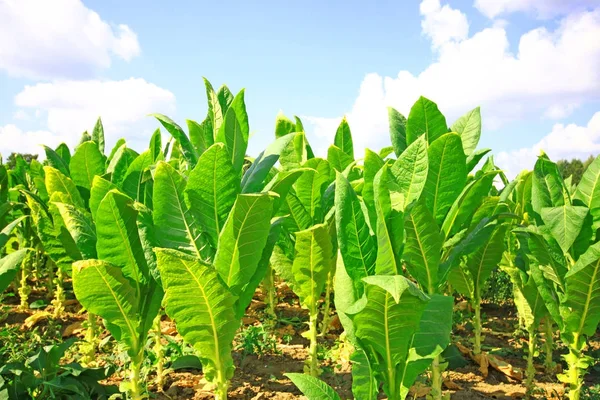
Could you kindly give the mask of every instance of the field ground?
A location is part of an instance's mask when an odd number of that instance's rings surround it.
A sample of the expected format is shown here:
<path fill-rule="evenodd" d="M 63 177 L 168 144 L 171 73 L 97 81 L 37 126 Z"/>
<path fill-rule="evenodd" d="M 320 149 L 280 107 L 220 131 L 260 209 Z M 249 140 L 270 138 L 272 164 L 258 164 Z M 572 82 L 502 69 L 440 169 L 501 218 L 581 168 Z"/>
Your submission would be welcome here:
<path fill-rule="evenodd" d="M 241 348 L 241 337 L 237 338 L 234 354 L 236 370 L 229 393 L 230 399 L 302 399 L 300 392 L 283 374 L 289 372 L 302 372 L 309 341 L 300 335 L 306 329 L 307 313 L 299 306 L 297 298 L 285 284 L 279 284 L 277 289 L 280 301 L 276 308 L 279 323 L 273 328 L 275 338 L 246 339 L 246 343 L 262 346 L 261 355 L 249 354 Z M 478 364 L 465 358 L 465 365 L 447 371 L 445 385 L 452 399 L 462 400 L 479 399 L 511 399 L 524 397 L 525 387 L 518 378 L 526 363 L 523 350 L 526 341 L 525 336 L 514 333 L 518 322 L 515 307 L 484 304 L 484 350 L 493 355 L 496 361 L 504 362 L 500 368 L 504 373 L 490 367 L 485 378 Z M 43 316 L 45 312 L 32 310 L 21 312 L 17 310 L 18 298 L 5 298 L 4 319 L 0 326 L 0 358 L 6 359 L 11 351 L 36 351 L 36 340 L 43 344 L 60 341 L 72 336 L 83 337 L 84 332 L 81 326 L 86 317 L 75 300 L 70 300 L 63 320 L 54 320 L 42 317 L 32 325 L 25 322 L 34 314 Z M 348 352 L 337 340 L 342 332 L 339 322 L 334 316 L 329 334 L 321 340 L 322 353 L 323 380 L 336 389 L 343 399 L 352 398 L 351 386 L 352 380 Z M 191 399 L 212 400 L 213 396 L 200 370 L 183 369 L 168 373 L 162 388 L 150 385 L 151 398 L 176 400 Z M 538 399 L 559 399 L 564 392 L 563 386 L 545 375 L 541 366 L 542 360 L 537 358 Z M 465 348 L 469 346 L 470 324 L 467 311 L 461 311 L 460 302 L 455 312 L 454 343 L 458 342 Z M 264 295 L 258 290 L 243 322 L 245 331 L 249 327 L 260 326 L 260 320 L 265 320 Z M 167 348 L 184 348 L 172 322 L 163 316 L 162 330 Z M 108 348 L 99 355 L 100 365 L 114 365 L 118 368 L 123 365 L 123 353 L 115 357 Z M 591 386 L 600 384 L 600 364 L 589 370 L 586 383 Z M 600 333 L 590 340 L 589 355 L 600 358 Z M 411 398 L 425 398 L 427 384 L 418 382 L 413 388 Z M 118 371 L 107 383 L 118 384 L 123 378 Z M 43 292 L 35 291 L 29 296 L 31 301 L 45 297 Z M 18 349 L 19 342 L 32 341 L 31 348 Z M 560 354 L 564 349 L 559 348 L 554 351 L 554 360 L 560 364 Z"/>

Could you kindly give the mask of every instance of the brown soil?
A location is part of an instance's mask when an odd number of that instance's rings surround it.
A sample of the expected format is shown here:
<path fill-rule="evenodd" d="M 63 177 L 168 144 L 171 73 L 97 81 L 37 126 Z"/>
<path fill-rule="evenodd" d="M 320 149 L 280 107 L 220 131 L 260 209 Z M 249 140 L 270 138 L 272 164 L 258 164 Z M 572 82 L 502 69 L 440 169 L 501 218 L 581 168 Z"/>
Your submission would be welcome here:
<path fill-rule="evenodd" d="M 306 329 L 307 313 L 298 304 L 297 299 L 285 284 L 279 284 L 278 291 L 280 301 L 276 308 L 278 318 L 300 322 L 292 325 L 280 323 L 273 328 L 277 339 L 277 354 L 253 355 L 243 356 L 241 351 L 235 350 L 234 357 L 236 369 L 229 393 L 230 399 L 302 399 L 300 392 L 283 374 L 290 372 L 302 372 L 307 353 L 308 341 L 300 335 Z M 470 360 L 467 366 L 450 371 L 446 375 L 447 391 L 452 399 L 462 400 L 479 399 L 511 399 L 524 397 L 525 391 L 522 382 L 490 368 L 487 377 L 483 376 L 477 364 Z M 484 350 L 501 356 L 504 361 L 524 371 L 526 362 L 523 358 L 523 348 L 526 343 L 524 338 L 513 336 L 518 319 L 514 310 L 511 306 L 501 307 L 485 304 L 482 311 L 487 318 L 484 322 Z M 162 389 L 150 384 L 151 398 L 166 400 L 200 399 L 204 400 L 213 399 L 209 385 L 204 379 L 201 371 L 189 370 L 168 373 Z M 322 361 L 323 374 L 321 378 L 335 389 L 343 399 L 351 399 L 351 368 L 343 348 L 332 352 L 337 355 Z M 559 399 L 564 392 L 562 384 L 556 382 L 555 378 L 544 373 L 540 365 L 536 379 L 539 388 L 535 398 L 546 399 Z M 57 322 L 61 324 L 63 334 L 83 336 L 83 332 L 77 327 L 86 316 L 79 313 L 81 307 L 75 302 L 70 302 L 63 320 Z M 265 320 L 263 296 L 259 290 L 243 322 L 243 326 L 256 325 Z M 0 327 L 11 325 L 23 325 L 26 318 L 32 315 L 32 311 L 17 312 L 17 301 L 13 298 L 6 302 L 10 308 L 7 319 L 0 323 Z M 342 332 L 338 322 L 335 317 L 329 335 L 321 340 L 321 346 L 328 348 L 339 348 L 336 340 Z M 471 334 L 470 325 L 468 321 L 458 326 L 454 333 L 453 341 L 468 347 Z M 163 334 L 170 335 L 177 340 L 181 339 L 177 334 L 171 321 L 166 318 L 162 322 Z M 590 339 L 590 352 L 600 353 L 600 334 Z M 600 374 L 590 373 L 587 378 L 589 385 L 600 383 Z M 565 353 L 560 347 L 554 354 L 555 361 L 560 362 L 559 353 Z M 122 378 L 114 375 L 109 382 L 117 385 Z M 420 390 L 421 385 L 413 388 L 423 399 L 425 393 Z M 42 326 L 48 322 L 45 318 L 36 323 Z"/>

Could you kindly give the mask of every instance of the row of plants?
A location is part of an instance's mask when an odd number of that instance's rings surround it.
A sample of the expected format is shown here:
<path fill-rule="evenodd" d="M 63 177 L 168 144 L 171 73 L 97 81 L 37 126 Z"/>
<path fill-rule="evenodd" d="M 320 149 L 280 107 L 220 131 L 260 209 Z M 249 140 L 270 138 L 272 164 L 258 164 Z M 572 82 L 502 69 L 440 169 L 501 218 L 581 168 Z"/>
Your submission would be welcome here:
<path fill-rule="evenodd" d="M 232 344 L 257 287 L 262 286 L 274 318 L 274 275 L 286 282 L 309 313 L 307 337 L 310 343 L 305 373 L 287 375 L 309 399 L 334 399 L 340 397 L 319 379 L 318 336 L 328 332 L 333 307 L 344 329 L 343 341 L 352 348 L 352 392 L 357 399 L 377 399 L 382 390 L 390 400 L 405 399 L 418 376 L 428 374 L 431 399 L 443 399 L 443 375 L 448 366 L 445 350 L 450 346 L 455 292 L 468 299 L 474 311 L 472 352 L 476 358 L 482 355 L 481 303 L 487 280 L 498 267 L 510 277 L 520 321 L 528 334 L 527 390 L 533 395 L 538 331 L 543 328 L 547 373 L 556 371 L 552 356 L 556 330 L 569 352 L 564 358 L 568 369 L 556 377 L 567 385 L 569 399 L 579 399 L 586 370 L 594 361 L 585 354 L 587 339 L 595 334 L 600 318 L 600 157 L 591 162 L 578 185 L 563 179 L 556 164 L 542 153 L 534 168 L 509 181 L 486 149 L 477 149 L 482 130 L 479 108 L 472 110 L 449 126 L 435 103 L 421 96 L 407 117 L 389 108 L 391 146 L 356 157 L 349 123 L 343 118 L 325 158 L 315 156 L 300 119 L 277 115 L 274 141 L 254 159 L 246 154 L 250 131 L 243 90 L 235 95 L 225 86 L 215 89 L 205 80 L 209 111 L 202 122 L 187 120 L 187 131 L 165 115 L 153 115 L 170 135 L 165 143 L 158 128 L 141 154 L 128 147 L 123 138 L 107 153 L 102 123 L 99 119 L 91 135 L 85 132 L 73 152 L 63 143 L 55 149 L 45 147 L 45 162 L 17 157 L 13 169 L 0 164 L 0 293 L 12 285 L 19 294 L 22 308 L 28 307 L 28 278 L 33 275 L 47 282 L 55 316 L 64 312 L 64 282 L 72 280 L 74 295 L 88 314 L 86 339 L 79 349 L 84 363 L 93 364 L 99 341 L 97 318 L 129 355 L 129 377 L 119 388 L 134 400 L 145 398 L 145 383 L 139 371 L 150 350 L 157 356 L 157 380 L 163 379 L 160 321 L 164 313 L 173 320 L 180 335 L 199 354 L 206 379 L 212 383 L 216 399 L 226 399 L 234 368 Z M 3 379 L 0 388 L 15 399 L 14 380 Z M 155 339 L 154 348 L 147 348 L 150 335 Z"/>

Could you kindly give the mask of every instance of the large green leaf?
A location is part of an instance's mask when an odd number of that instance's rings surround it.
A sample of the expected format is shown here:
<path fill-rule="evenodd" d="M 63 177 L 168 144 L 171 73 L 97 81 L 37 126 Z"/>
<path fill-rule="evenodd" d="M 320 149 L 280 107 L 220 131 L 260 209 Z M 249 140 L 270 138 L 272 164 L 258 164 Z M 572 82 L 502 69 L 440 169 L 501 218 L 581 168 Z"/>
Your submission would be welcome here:
<path fill-rule="evenodd" d="M 241 183 L 242 189 L 242 193 L 251 193 L 261 191 L 263 184 L 271 169 L 279 159 L 279 157 L 282 151 L 294 138 L 296 134 L 291 132 L 290 134 L 280 137 L 272 143 L 256 158 L 252 164 L 244 174 Z"/>
<path fill-rule="evenodd" d="M 293 132 L 296 132 L 296 127 L 295 123 L 288 118 L 280 111 L 276 116 L 275 131 L 275 137 L 280 138 L 285 136 Z"/>
<path fill-rule="evenodd" d="M 583 174 L 575 192 L 574 198 L 580 200 L 591 210 L 600 208 L 600 155 L 589 165 Z"/>
<path fill-rule="evenodd" d="M 233 95 L 229 89 L 226 85 L 222 85 L 217 92 L 217 97 L 223 113 L 227 112 L 233 100 Z"/>
<path fill-rule="evenodd" d="M 225 112 L 221 107 L 218 96 L 210 82 L 205 78 L 203 78 L 205 84 L 206 92 L 208 103 L 208 111 L 207 120 L 210 121 L 210 125 L 213 131 L 213 137 L 215 137 L 221 126 Z"/>
<path fill-rule="evenodd" d="M 136 296 L 142 296 L 142 287 L 150 280 L 149 269 L 146 262 L 144 251 L 139 237 L 137 223 L 137 213 L 130 198 L 113 189 L 104 198 L 98 206 L 96 223 L 97 247 L 98 258 L 111 264 L 120 267 L 125 277 L 130 279 L 136 291 Z"/>
<path fill-rule="evenodd" d="M 363 287 L 360 279 L 373 274 L 375 271 L 375 265 L 377 253 L 377 249 L 375 239 L 371 234 L 359 200 L 354 190 L 348 181 L 342 174 L 337 173 L 335 193 L 336 225 L 339 249 L 341 253 L 347 273 L 352 279 L 357 287 Z"/>
<path fill-rule="evenodd" d="M 549 207 L 557 207 L 565 204 L 564 187 L 564 182 L 556 164 L 550 161 L 545 154 L 538 158 L 533 171 L 532 184 L 532 196 L 531 201 L 533 210 L 538 214 L 541 214 L 542 208 Z"/>
<path fill-rule="evenodd" d="M 490 276 L 492 272 L 500 263 L 504 249 L 504 243 L 506 230 L 505 226 L 498 226 L 495 230 L 488 241 L 476 252 L 468 256 L 466 264 L 471 274 L 473 281 L 474 292 L 477 299 L 480 299 L 485 283 Z"/>
<path fill-rule="evenodd" d="M 0 295 L 6 289 L 15 278 L 21 264 L 27 253 L 28 249 L 21 249 L 7 255 L 0 259 Z"/>
<path fill-rule="evenodd" d="M 377 400 L 379 392 L 379 386 L 377 380 L 377 375 L 376 366 L 372 365 L 364 350 L 359 347 L 356 347 L 350 358 L 352 362 L 352 393 L 355 399 Z"/>
<path fill-rule="evenodd" d="M 425 137 L 420 137 L 408 146 L 392 166 L 391 171 L 395 176 L 401 191 L 405 197 L 406 204 L 409 204 L 418 199 L 421 195 L 427 180 L 429 165 L 427 143 Z"/>
<path fill-rule="evenodd" d="M 308 169 L 304 168 L 300 168 L 287 171 L 281 171 L 277 173 L 265 187 L 263 191 L 266 192 L 270 191 L 278 194 L 280 196 L 276 198 L 275 197 L 274 202 L 273 210 L 275 214 L 280 206 L 285 202 L 287 195 L 290 191 L 295 183 Z"/>
<path fill-rule="evenodd" d="M 192 212 L 197 216 L 197 220 L 210 238 L 212 246 L 216 248 L 220 232 L 240 190 L 239 179 L 231 163 L 229 155 L 224 145 L 216 142 L 201 155 L 195 168 L 190 174 L 185 191 L 187 202 Z"/>
<path fill-rule="evenodd" d="M 121 268 L 104 261 L 96 260 L 83 260 L 75 263 L 73 267 L 73 289 L 78 300 L 86 310 L 101 317 L 110 323 L 107 326 L 111 333 L 117 340 L 122 341 L 126 344 L 131 355 L 135 355 L 144 344 L 139 342 L 137 331 L 140 322 L 137 305 L 136 290 L 123 274 Z"/>
<path fill-rule="evenodd" d="M 84 202 L 80 194 L 72 180 L 56 169 L 49 166 L 44 166 L 45 179 L 45 183 L 49 196 L 57 192 L 62 193 L 66 196 L 68 203 L 80 208 L 84 208 Z"/>
<path fill-rule="evenodd" d="M 184 195 L 186 184 L 184 177 L 170 165 L 164 162 L 159 162 L 156 167 L 153 200 L 154 208 L 153 213 L 155 226 L 160 233 L 158 239 L 160 247 L 172 248 L 202 258 L 203 246 L 198 225 L 195 217 L 185 202 Z"/>
<path fill-rule="evenodd" d="M 480 107 L 477 107 L 462 116 L 452 125 L 451 130 L 457 133 L 461 136 L 465 154 L 468 156 L 472 154 L 475 150 L 479 141 L 481 134 L 481 120 Z"/>
<path fill-rule="evenodd" d="M 192 120 L 186 120 L 186 125 L 187 123 L 190 140 L 196 151 L 199 156 L 209 147 L 214 143 L 214 138 L 213 134 L 212 127 L 209 120 L 205 119 L 202 123 L 198 123 Z"/>
<path fill-rule="evenodd" d="M 355 326 L 355 334 L 361 345 L 371 359 L 379 361 L 380 375 L 384 383 L 384 390 L 390 399 L 401 399 L 400 393 L 402 381 L 402 376 L 398 374 L 399 370 L 407 361 L 414 335 L 418 330 L 422 315 L 428 302 L 428 298 L 413 285 L 409 280 L 402 276 L 371 276 L 364 279 L 366 286 L 366 297 L 355 304 L 354 309 L 349 312 Z"/>
<path fill-rule="evenodd" d="M 398 158 L 402 154 L 407 147 L 406 130 L 406 118 L 400 113 L 392 107 L 388 107 L 389 128 L 391 140 L 395 154 Z"/>
<path fill-rule="evenodd" d="M 429 168 L 426 182 L 423 193 L 428 207 L 439 226 L 444 219 L 448 210 L 462 191 L 466 183 L 467 176 L 466 169 L 466 159 L 462 148 L 462 144 L 459 136 L 454 133 L 449 133 L 442 136 L 431 144 L 428 150 Z"/>
<path fill-rule="evenodd" d="M 95 142 L 100 153 L 103 155 L 105 150 L 105 138 L 103 125 L 100 117 L 99 116 L 96 123 L 92 133 L 92 141 Z"/>
<path fill-rule="evenodd" d="M 334 145 L 331 145 L 328 150 L 327 159 L 330 164 L 335 171 L 341 172 L 345 171 L 348 166 L 353 163 L 353 158 L 347 154 L 342 150 L 338 147 Z"/>
<path fill-rule="evenodd" d="M 372 225 L 375 226 L 375 201 L 373 183 L 375 177 L 378 172 L 384 165 L 384 160 L 376 153 L 368 149 L 365 149 L 364 168 L 364 184 L 362 194 L 363 199 L 369 211 L 369 217 Z"/>
<path fill-rule="evenodd" d="M 125 193 L 133 199 L 140 202 L 144 202 L 145 186 L 145 181 L 149 179 L 149 170 L 155 163 L 154 157 L 151 150 L 146 150 L 133 160 L 133 161 L 129 166 L 125 175 L 122 186 Z"/>
<path fill-rule="evenodd" d="M 129 167 L 133 162 L 139 155 L 138 153 L 131 149 L 126 146 L 126 144 L 123 144 L 117 149 L 109 163 L 106 172 L 111 174 L 111 181 L 120 188 L 129 169 Z"/>
<path fill-rule="evenodd" d="M 294 137 L 281 152 L 280 158 L 281 170 L 285 171 L 298 168 L 310 158 L 308 153 L 309 145 L 306 136 L 304 132 L 298 132 Z"/>
<path fill-rule="evenodd" d="M 334 145 L 340 149 L 352 159 L 354 159 L 354 151 L 352 137 L 349 125 L 347 121 L 346 117 L 344 117 L 341 122 L 337 129 L 334 139 Z"/>
<path fill-rule="evenodd" d="M 15 228 L 18 225 L 23 221 L 29 217 L 26 215 L 15 219 L 2 228 L 0 232 L 0 250 L 4 248 L 4 246 L 7 242 L 12 232 Z"/>
<path fill-rule="evenodd" d="M 44 150 L 45 152 L 47 165 L 56 169 L 66 176 L 69 176 L 70 172 L 69 173 L 70 152 L 68 161 L 62 157 L 56 152 L 48 146 L 43 145 Z M 68 147 L 64 146 L 66 148 L 68 153 Z"/>
<path fill-rule="evenodd" d="M 433 217 L 422 200 L 416 203 L 407 212 L 405 221 L 406 233 L 406 243 L 403 256 L 406 263 L 406 267 L 411 275 L 416 279 L 424 290 L 431 294 L 437 291 L 440 258 L 443 242 L 443 238 L 437 226 Z"/>
<path fill-rule="evenodd" d="M 334 389 L 329 386 L 324 382 L 315 377 L 306 374 L 296 373 L 287 373 L 283 374 L 290 379 L 300 390 L 308 400 L 340 400 L 340 396 L 336 393 Z"/>
<path fill-rule="evenodd" d="M 93 220 L 96 220 L 96 215 L 98 207 L 108 192 L 113 189 L 117 189 L 116 185 L 100 176 L 95 176 L 93 180 L 91 189 L 90 194 L 90 198 L 89 205 Z"/>
<path fill-rule="evenodd" d="M 566 313 L 563 317 L 565 320 L 565 327 L 567 331 L 579 335 L 593 336 L 600 321 L 600 243 L 596 243 L 588 249 L 588 251 L 581 256 L 565 276 L 566 286 L 566 294 L 565 309 Z"/>
<path fill-rule="evenodd" d="M 248 139 L 244 138 L 238 118 L 234 109 L 230 108 L 227 112 L 223 123 L 215 138 L 216 142 L 224 143 L 230 158 L 233 168 L 238 176 L 241 172 L 248 143 Z"/>
<path fill-rule="evenodd" d="M 298 199 L 305 209 L 309 214 L 313 221 L 317 222 L 322 221 L 325 215 L 322 198 L 324 192 L 327 186 L 330 182 L 331 169 L 329 164 L 326 160 L 319 158 L 313 158 L 306 161 L 302 167 L 307 169 L 297 180 L 294 186 L 295 192 Z"/>
<path fill-rule="evenodd" d="M 329 273 L 332 265 L 332 244 L 326 224 L 318 224 L 307 230 L 296 232 L 295 255 L 292 268 L 294 282 L 293 289 L 300 299 L 302 305 L 308 309 L 312 315 L 318 312 L 317 305 L 322 293 Z"/>
<path fill-rule="evenodd" d="M 564 253 L 567 253 L 577 238 L 581 231 L 589 211 L 587 207 L 581 206 L 576 206 L 565 205 L 557 207 L 546 207 L 541 209 L 541 217 L 544 223 L 549 229 L 553 237 L 557 242 Z"/>
<path fill-rule="evenodd" d="M 384 165 L 377 173 L 374 179 L 374 195 L 376 220 L 377 256 L 375 270 L 377 275 L 394 275 L 399 274 L 402 270 L 402 264 L 401 257 L 404 238 L 404 198 L 402 194 L 389 189 L 395 183 L 387 165 Z"/>
<path fill-rule="evenodd" d="M 238 196 L 221 232 L 215 257 L 214 265 L 220 276 L 232 293 L 237 296 L 253 276 L 261 257 L 262 251 L 266 243 L 270 228 L 270 219 L 272 215 L 273 200 L 270 194 L 246 194 Z"/>
<path fill-rule="evenodd" d="M 186 341 L 193 346 L 200 354 L 205 373 L 210 381 L 217 374 L 221 375 L 226 379 L 230 379 L 233 374 L 234 367 L 231 355 L 232 343 L 239 325 L 239 321 L 235 319 L 234 312 L 235 298 L 223 284 L 214 268 L 182 253 L 167 249 L 156 249 L 158 266 L 165 289 L 165 306 L 167 314 L 174 320 L 178 331 Z"/>
<path fill-rule="evenodd" d="M 238 120 L 242 133 L 242 135 L 246 143 L 248 143 L 249 135 L 249 124 L 248 115 L 246 110 L 245 99 L 245 89 L 241 89 L 236 95 L 230 105 L 230 108 L 234 110 Z"/>
<path fill-rule="evenodd" d="M 98 144 L 94 142 L 85 142 L 79 146 L 70 161 L 70 168 L 71 178 L 76 185 L 88 190 L 91 189 L 94 176 L 99 175 L 103 175 L 105 171 L 105 158 L 98 148 Z"/>
<path fill-rule="evenodd" d="M 60 213 L 66 227 L 77 246 L 83 259 L 92 259 L 97 258 L 96 245 L 96 231 L 90 216 L 89 214 L 69 204 L 58 203 L 54 203 Z"/>
<path fill-rule="evenodd" d="M 443 135 L 448 132 L 448 129 L 445 118 L 438 108 L 436 104 L 428 99 L 421 96 L 412 107 L 409 114 L 406 125 L 406 140 L 408 145 L 414 142 L 420 135 L 425 135 L 426 141 L 430 144 Z"/>
<path fill-rule="evenodd" d="M 181 147 L 184 156 L 188 162 L 192 167 L 196 164 L 198 156 L 194 147 L 186 134 L 180 126 L 168 117 L 161 114 L 152 114 L 163 126 L 177 141 Z"/>

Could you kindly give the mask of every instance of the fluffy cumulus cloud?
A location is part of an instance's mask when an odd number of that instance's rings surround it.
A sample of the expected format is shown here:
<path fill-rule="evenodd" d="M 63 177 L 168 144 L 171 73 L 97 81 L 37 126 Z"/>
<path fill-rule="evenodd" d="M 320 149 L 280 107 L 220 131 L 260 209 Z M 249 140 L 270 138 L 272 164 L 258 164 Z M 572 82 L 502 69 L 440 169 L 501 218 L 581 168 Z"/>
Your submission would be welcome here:
<path fill-rule="evenodd" d="M 94 11 L 89 9 L 79 0 L 56 0 L 50 1 L 28 0 L 1 0 L 0 5 L 0 68 L 6 71 L 12 76 L 40 79 L 90 77 L 96 70 L 110 67 L 112 58 L 117 57 L 128 61 L 140 54 L 140 47 L 136 33 L 126 25 L 111 26 Z"/>
<path fill-rule="evenodd" d="M 469 26 L 466 15 L 458 10 L 451 8 L 448 4 L 442 7 L 439 0 L 424 0 L 420 6 L 420 12 L 423 17 L 421 26 L 424 34 L 431 39 L 433 47 L 436 48 L 450 41 L 461 40 L 465 39 L 468 35 Z"/>
<path fill-rule="evenodd" d="M 528 31 L 519 38 L 517 51 L 513 53 L 503 24 L 496 24 L 466 37 L 468 23 L 458 23 L 458 13 L 447 5 L 442 6 L 435 0 L 423 0 L 422 7 L 424 33 L 431 37 L 437 57 L 436 61 L 416 75 L 408 71 L 401 71 L 394 78 L 374 73 L 367 75 L 361 84 L 357 99 L 347 116 L 358 146 L 376 147 L 389 142 L 388 136 L 386 106 L 392 106 L 407 115 L 412 104 L 422 95 L 436 101 L 450 123 L 465 112 L 477 106 L 481 105 L 485 131 L 497 129 L 508 122 L 530 118 L 542 118 L 561 119 L 566 117 L 579 105 L 598 98 L 600 88 L 600 9 L 570 14 L 560 20 L 556 29 L 552 30 L 542 27 Z M 312 124 L 315 136 L 323 136 L 330 140 L 336 131 L 331 129 L 342 117 L 330 118 L 307 118 Z M 445 42 L 437 32 L 438 27 L 447 33 Z M 431 26 L 424 23 L 433 15 Z M 460 29 L 455 28 L 464 24 L 464 36 Z"/>
<path fill-rule="evenodd" d="M 6 125 L 3 132 L 13 132 L 16 138 L 21 138 L 28 143 L 52 143 L 64 141 L 71 145 L 76 144 L 83 131 L 92 129 L 98 116 L 102 117 L 108 144 L 112 145 L 120 136 L 125 136 L 132 147 L 142 149 L 157 123 L 147 115 L 156 112 L 171 114 L 175 111 L 175 98 L 172 92 L 140 79 L 130 79 L 119 81 L 102 81 L 98 80 L 80 81 L 65 81 L 50 83 L 42 83 L 26 87 L 15 98 L 15 104 L 22 110 L 30 110 L 46 120 L 46 130 L 38 132 L 23 132 L 13 125 Z M 11 139 L 3 142 L 4 150 L 22 150 L 22 140 Z M 12 138 L 7 133 L 6 138 Z"/>
<path fill-rule="evenodd" d="M 16 152 L 42 155 L 43 151 L 39 143 L 42 143 L 52 147 L 55 147 L 67 138 L 56 135 L 48 131 L 43 130 L 29 131 L 24 131 L 12 123 L 4 126 L 0 126 L 0 154 L 5 160 L 12 152 Z"/>
<path fill-rule="evenodd" d="M 531 170 L 538 155 L 543 151 L 553 160 L 578 158 L 584 160 L 590 156 L 600 154 L 600 112 L 596 112 L 585 127 L 574 124 L 555 124 L 551 132 L 530 148 L 523 148 L 507 152 L 501 152 L 496 157 L 496 163 L 504 169 L 510 178 L 514 177 L 522 170 L 526 169 Z"/>
<path fill-rule="evenodd" d="M 564 15 L 575 10 L 583 10 L 596 7 L 600 5 L 600 0 L 475 0 L 475 7 L 485 15 L 490 18 L 494 18 L 500 15 L 516 12 L 524 12 L 536 15 L 539 18 L 551 18 L 560 15 Z"/>

